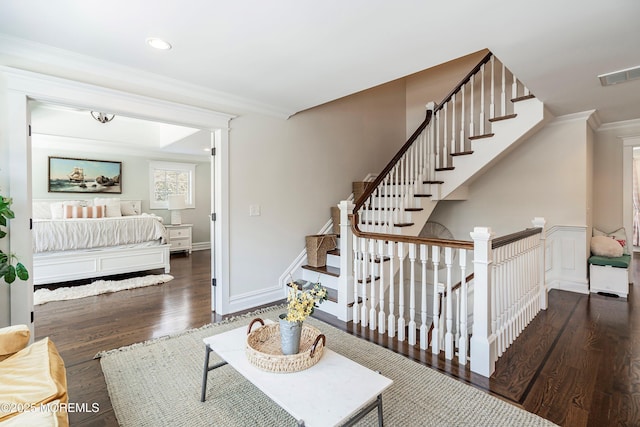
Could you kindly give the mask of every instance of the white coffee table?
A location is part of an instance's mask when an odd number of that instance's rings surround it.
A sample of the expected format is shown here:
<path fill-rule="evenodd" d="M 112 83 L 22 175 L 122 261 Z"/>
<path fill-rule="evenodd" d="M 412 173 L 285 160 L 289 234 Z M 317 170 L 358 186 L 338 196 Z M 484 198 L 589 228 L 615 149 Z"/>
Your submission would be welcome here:
<path fill-rule="evenodd" d="M 247 332 L 247 325 L 239 328 L 203 339 L 206 351 L 201 397 L 203 403 L 206 396 L 207 375 L 209 371 L 224 365 L 229 364 L 297 420 L 299 426 L 320 426 L 351 425 L 363 418 L 369 412 L 377 408 L 379 426 L 383 426 L 382 403 L 381 393 L 392 384 L 391 380 L 325 347 L 321 359 L 310 368 L 294 373 L 274 373 L 260 370 L 249 362 L 245 353 Z M 209 367 L 209 356 L 212 350 L 224 361 Z"/>

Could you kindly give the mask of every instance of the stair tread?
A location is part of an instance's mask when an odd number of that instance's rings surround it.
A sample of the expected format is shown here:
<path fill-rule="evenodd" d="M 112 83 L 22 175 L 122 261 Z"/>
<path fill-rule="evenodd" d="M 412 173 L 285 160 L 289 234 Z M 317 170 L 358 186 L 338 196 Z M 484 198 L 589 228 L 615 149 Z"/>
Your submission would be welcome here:
<path fill-rule="evenodd" d="M 425 198 L 432 197 L 432 194 L 414 194 L 414 197 L 420 197 Z"/>
<path fill-rule="evenodd" d="M 340 256 L 340 249 L 338 248 L 334 248 L 336 249 L 329 250 L 328 249 L 327 254 L 335 255 L 336 256 Z"/>
<path fill-rule="evenodd" d="M 526 95 L 514 98 L 511 99 L 511 102 L 517 102 L 529 99 L 535 98 L 535 95 L 531 94 L 527 95 Z"/>
<path fill-rule="evenodd" d="M 493 137 L 496 134 L 492 133 L 487 133 L 487 134 L 472 136 L 471 136 L 467 139 L 471 140 L 475 140 L 480 139 Z"/>
<path fill-rule="evenodd" d="M 374 259 L 374 263 L 380 263 L 380 257 L 378 256 L 377 255 Z M 387 262 L 391 259 L 390 258 L 389 256 L 385 256 L 381 259 L 383 259 L 383 262 Z M 362 260 L 362 257 L 360 256 L 359 255 L 357 259 Z"/>
<path fill-rule="evenodd" d="M 489 122 L 494 122 L 511 119 L 517 117 L 517 114 L 508 114 L 510 115 L 506 115 L 492 118 L 489 119 Z"/>
<path fill-rule="evenodd" d="M 444 184 L 444 181 L 441 181 L 438 180 L 434 181 L 423 181 L 423 184 Z"/>
<path fill-rule="evenodd" d="M 371 276 L 368 276 L 365 282 L 367 283 L 371 283 Z M 380 277 L 379 276 L 375 276 L 373 280 L 375 281 L 379 280 Z M 358 283 L 362 283 L 363 282 L 361 278 L 360 280 L 359 278 Z"/>
<path fill-rule="evenodd" d="M 474 151 L 461 151 L 463 152 L 459 152 L 451 153 L 450 156 L 458 156 L 469 155 L 473 154 Z"/>
<path fill-rule="evenodd" d="M 316 267 L 308 265 L 303 265 L 302 268 L 308 270 L 313 271 L 335 277 L 339 277 L 340 275 L 340 269 L 335 267 L 329 266 Z"/>
<path fill-rule="evenodd" d="M 395 207 L 379 208 L 380 207 L 373 208 L 371 206 L 367 207 L 363 207 L 363 210 L 367 210 L 372 211 L 370 210 L 378 211 L 380 210 L 391 211 L 395 209 Z M 405 211 L 414 212 L 422 211 L 424 209 L 422 208 L 404 208 Z"/>
<path fill-rule="evenodd" d="M 368 221 L 363 224 L 370 225 L 379 226 L 388 225 L 388 223 L 387 222 L 369 221 Z M 414 223 L 395 223 L 394 226 L 397 227 L 406 227 L 414 225 Z"/>
<path fill-rule="evenodd" d="M 453 170 L 456 168 L 452 166 L 450 167 L 445 167 L 439 168 L 435 168 L 435 171 L 448 171 Z"/>

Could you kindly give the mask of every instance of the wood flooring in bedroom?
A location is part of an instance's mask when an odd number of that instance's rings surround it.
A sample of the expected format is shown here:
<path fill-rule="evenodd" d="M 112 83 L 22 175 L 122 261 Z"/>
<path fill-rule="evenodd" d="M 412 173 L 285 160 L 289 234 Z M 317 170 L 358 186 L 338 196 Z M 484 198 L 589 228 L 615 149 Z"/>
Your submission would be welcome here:
<path fill-rule="evenodd" d="M 640 309 L 640 295 L 631 285 L 629 300 L 551 290 L 549 309 L 538 316 L 514 346 L 506 352 L 497 364 L 496 372 L 490 380 L 474 375 L 450 362 L 419 352 L 403 343 L 392 342 L 384 337 L 322 315 L 317 316 L 348 332 L 379 343 L 455 378 L 489 392 L 563 426 L 640 426 Z M 165 284 L 65 302 L 51 302 L 35 308 L 36 339 L 49 335 L 66 361 L 70 402 L 77 403 L 99 403 L 98 413 L 70 413 L 71 426 L 117 426 L 99 361 L 92 358 L 96 353 L 201 326 L 221 318 L 210 311 L 210 251 L 198 251 L 189 256 L 178 254 L 172 256 L 171 264 L 174 280 Z M 640 275 L 636 269 L 634 276 L 637 284 Z"/>

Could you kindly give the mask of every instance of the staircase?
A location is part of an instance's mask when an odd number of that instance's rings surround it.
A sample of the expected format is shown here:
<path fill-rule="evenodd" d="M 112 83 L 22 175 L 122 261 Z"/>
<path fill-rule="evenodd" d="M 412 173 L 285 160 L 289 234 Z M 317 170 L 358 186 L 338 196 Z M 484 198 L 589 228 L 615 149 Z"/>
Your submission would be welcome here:
<path fill-rule="evenodd" d="M 327 252 L 327 266 L 311 267 L 302 263 L 303 259 L 288 272 L 289 276 L 303 281 L 320 282 L 328 289 L 329 299 L 318 308 L 344 321 L 352 321 L 398 338 L 426 349 L 430 343 L 435 354 L 443 347 L 450 359 L 455 352 L 453 334 L 463 347 L 462 364 L 466 358 L 467 338 L 460 338 L 460 330 L 453 331 L 454 320 L 464 327 L 462 336 L 467 337 L 467 315 L 461 313 L 474 312 L 466 306 L 470 285 L 463 280 L 471 268 L 466 267 L 466 254 L 474 249 L 474 243 L 462 241 L 437 242 L 431 239 L 414 242 L 440 200 L 465 200 L 469 184 L 545 124 L 544 107 L 514 75 L 492 55 L 488 54 L 440 104 L 428 103 L 425 120 L 382 172 L 370 181 L 362 197 L 340 203 L 340 227 L 328 223 L 323 232 L 335 231 L 339 238 L 337 249 Z M 422 301 L 421 322 L 419 329 L 414 316 L 417 300 Z M 456 277 L 463 283 L 454 301 L 454 288 L 452 282 Z M 440 282 L 438 271 L 446 264 L 446 284 Z M 404 307 L 409 307 L 410 321 L 404 322 Z M 452 269 L 455 257 L 461 268 Z M 530 320 L 528 313 L 525 321 L 518 321 L 519 327 Z M 527 298 L 534 299 L 536 290 L 532 290 Z M 414 275 L 414 266 L 423 271 Z M 406 274 L 403 264 L 411 264 Z M 378 237 L 361 238 L 361 234 Z M 490 371 L 481 367 L 483 375 Z M 453 313 L 457 303 L 457 318 Z M 502 353 L 492 349 L 489 353 Z M 433 307 L 429 314 L 426 307 Z"/>

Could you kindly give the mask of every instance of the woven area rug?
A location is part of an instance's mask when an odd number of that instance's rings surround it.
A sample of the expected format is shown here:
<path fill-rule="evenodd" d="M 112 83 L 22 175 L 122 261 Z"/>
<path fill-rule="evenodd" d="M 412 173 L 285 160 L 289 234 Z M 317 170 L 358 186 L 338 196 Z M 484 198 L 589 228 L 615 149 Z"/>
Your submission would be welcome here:
<path fill-rule="evenodd" d="M 122 426 L 238 426 L 295 426 L 296 421 L 232 368 L 227 365 L 210 372 L 207 385 L 207 400 L 203 403 L 199 402 L 205 352 L 203 338 L 248 324 L 253 317 L 276 319 L 282 308 L 273 308 L 218 324 L 210 325 L 172 337 L 162 338 L 100 353 L 101 363 L 115 415 Z M 383 393 L 384 423 L 388 426 L 520 426 L 553 426 L 551 422 L 437 372 L 391 351 L 361 339 L 314 319 L 305 320 L 327 336 L 327 347 L 392 379 L 395 383 Z M 377 426 L 377 412 L 373 411 L 356 425 L 360 426 Z M 220 360 L 212 351 L 210 365 Z M 300 396 L 301 399 L 313 399 L 313 396 Z"/>
<path fill-rule="evenodd" d="M 149 275 L 141 277 L 135 277 L 116 281 L 106 280 L 99 280 L 86 285 L 58 288 L 51 290 L 45 288 L 34 291 L 34 305 L 43 304 L 47 302 L 76 299 L 124 290 L 161 284 L 173 280 L 174 277 L 168 274 L 161 274 L 159 275 Z"/>

